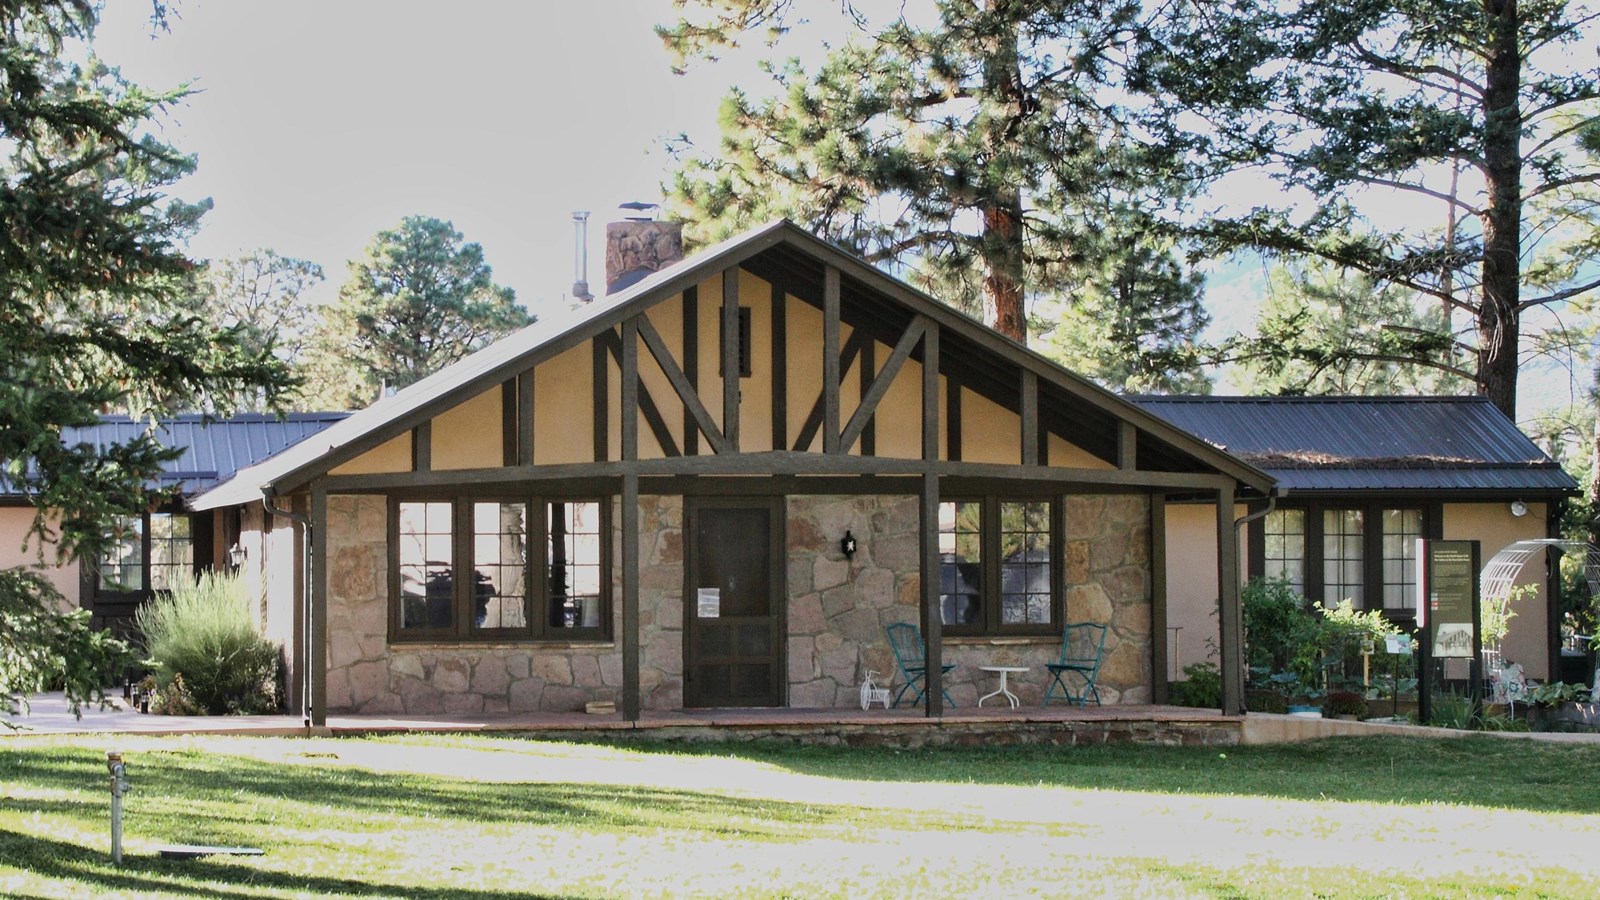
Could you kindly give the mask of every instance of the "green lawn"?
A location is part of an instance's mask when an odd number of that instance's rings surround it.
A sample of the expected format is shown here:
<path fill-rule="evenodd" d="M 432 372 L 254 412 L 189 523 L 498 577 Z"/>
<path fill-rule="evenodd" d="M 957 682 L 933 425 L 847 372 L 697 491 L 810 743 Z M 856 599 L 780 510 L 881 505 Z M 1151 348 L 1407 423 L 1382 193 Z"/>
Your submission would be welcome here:
<path fill-rule="evenodd" d="M 503 896 L 1223 896 L 1594 896 L 1600 893 L 1600 748 L 1481 738 L 1453 740 L 1343 739 L 1296 746 L 1217 749 L 1143 747 L 950 749 L 909 751 L 714 745 L 686 749 L 549 743 L 486 737 L 409 736 L 377 739 L 0 737 L 0 895 L 9 897 L 146 896 L 246 898 L 312 896 L 498 897 Z M 127 801 L 124 866 L 109 864 L 104 752 L 124 749 L 134 790 Z M 155 846 L 172 842 L 258 846 L 266 855 L 177 862 L 158 859 Z"/>

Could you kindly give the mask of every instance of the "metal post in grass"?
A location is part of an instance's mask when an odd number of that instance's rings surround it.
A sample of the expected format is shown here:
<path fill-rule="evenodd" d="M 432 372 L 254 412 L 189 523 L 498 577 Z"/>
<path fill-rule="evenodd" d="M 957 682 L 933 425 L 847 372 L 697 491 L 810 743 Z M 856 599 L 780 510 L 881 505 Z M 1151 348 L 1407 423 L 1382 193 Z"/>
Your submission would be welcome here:
<path fill-rule="evenodd" d="M 121 752 L 117 751 L 108 751 L 106 755 L 109 774 L 109 786 L 111 793 L 111 852 L 113 863 L 120 866 L 122 859 L 122 825 L 123 797 L 130 788 L 127 778 Z"/>

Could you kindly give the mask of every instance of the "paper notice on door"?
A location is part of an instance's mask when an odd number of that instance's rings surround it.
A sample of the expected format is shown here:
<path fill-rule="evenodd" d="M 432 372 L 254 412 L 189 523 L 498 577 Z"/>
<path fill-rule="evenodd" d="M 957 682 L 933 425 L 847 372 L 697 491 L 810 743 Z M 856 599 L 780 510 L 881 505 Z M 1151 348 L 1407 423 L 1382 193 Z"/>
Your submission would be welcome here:
<path fill-rule="evenodd" d="M 701 618 L 720 618 L 720 588 L 700 588 L 697 592 L 697 616 Z"/>

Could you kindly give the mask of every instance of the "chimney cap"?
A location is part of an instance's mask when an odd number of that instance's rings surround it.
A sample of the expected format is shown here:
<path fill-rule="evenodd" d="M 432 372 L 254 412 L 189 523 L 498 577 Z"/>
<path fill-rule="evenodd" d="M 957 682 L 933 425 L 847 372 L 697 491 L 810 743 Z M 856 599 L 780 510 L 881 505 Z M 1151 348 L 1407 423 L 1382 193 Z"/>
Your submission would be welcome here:
<path fill-rule="evenodd" d="M 625 219 L 632 221 L 651 221 L 655 219 L 654 211 L 660 208 L 658 204 L 641 201 L 629 201 L 619 205 L 619 209 L 631 211 L 631 215 L 625 215 Z"/>

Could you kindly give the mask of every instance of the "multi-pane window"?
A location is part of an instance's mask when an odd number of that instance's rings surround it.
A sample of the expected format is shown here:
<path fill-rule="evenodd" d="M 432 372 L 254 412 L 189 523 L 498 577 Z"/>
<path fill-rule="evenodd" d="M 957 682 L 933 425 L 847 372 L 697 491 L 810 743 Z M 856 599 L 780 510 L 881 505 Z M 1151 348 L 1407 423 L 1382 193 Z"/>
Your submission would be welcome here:
<path fill-rule="evenodd" d="M 1059 593 L 1053 566 L 1055 542 L 1054 504 L 1048 501 L 1019 501 L 991 499 L 942 502 L 939 507 L 940 603 L 942 621 L 952 634 L 1012 633 L 1046 632 L 1056 626 Z"/>
<path fill-rule="evenodd" d="M 1323 512 L 1323 601 L 1325 606 L 1331 607 L 1348 598 L 1356 609 L 1364 608 L 1365 584 L 1364 511 L 1360 509 L 1330 509 Z"/>
<path fill-rule="evenodd" d="M 143 591 L 146 583 L 144 569 L 144 521 L 142 516 L 124 516 L 114 522 L 111 538 L 98 559 L 98 587 L 101 591 L 127 593 Z"/>
<path fill-rule="evenodd" d="M 168 591 L 193 584 L 195 576 L 194 544 L 191 519 L 188 515 L 165 513 L 151 513 L 149 518 L 150 574 L 151 590 Z"/>
<path fill-rule="evenodd" d="M 1305 569 L 1306 536 L 1305 531 L 1306 515 L 1304 510 L 1290 509 L 1277 509 L 1266 516 L 1263 525 L 1264 532 L 1263 573 L 1269 579 L 1284 579 L 1297 592 L 1304 593 L 1306 588 Z"/>
<path fill-rule="evenodd" d="M 1383 509 L 1382 517 L 1383 606 L 1388 609 L 1413 609 L 1416 601 L 1415 572 L 1415 558 L 1416 542 L 1422 535 L 1422 512 L 1416 509 Z"/>
<path fill-rule="evenodd" d="M 1287 578 L 1293 587 L 1327 608 L 1347 599 L 1358 609 L 1383 609 L 1406 618 L 1415 610 L 1415 549 L 1417 540 L 1429 533 L 1430 514 L 1424 504 L 1410 507 L 1388 506 L 1381 500 L 1324 506 L 1319 503 L 1274 510 L 1252 531 L 1251 575 Z"/>
<path fill-rule="evenodd" d="M 558 636 L 567 639 L 603 638 L 607 620 L 604 503 L 593 501 L 494 500 L 396 502 L 393 523 L 398 568 L 393 625 L 397 638 L 466 640 L 523 639 Z"/>
<path fill-rule="evenodd" d="M 527 589 L 528 565 L 527 503 L 478 502 L 473 505 L 474 538 L 473 627 L 479 629 L 521 629 L 527 626 L 528 593 Z"/>
<path fill-rule="evenodd" d="M 1049 502 L 1001 502 L 1000 507 L 1001 625 L 1048 625 L 1052 622 L 1051 533 L 1051 508 Z"/>
<path fill-rule="evenodd" d="M 978 501 L 941 502 L 939 509 L 939 544 L 941 576 L 941 614 L 944 625 L 968 625 L 981 626 L 983 622 L 983 598 L 982 503 Z"/>
<path fill-rule="evenodd" d="M 591 501 L 550 503 L 547 508 L 547 556 L 549 567 L 548 596 L 549 625 L 552 629 L 599 628 L 602 613 L 603 535 L 599 503 Z"/>
<path fill-rule="evenodd" d="M 98 592 L 109 594 L 137 594 L 149 591 L 169 591 L 193 582 L 196 572 L 195 539 L 192 516 L 183 513 L 152 512 L 141 515 L 119 517 L 113 524 L 109 542 L 96 561 L 94 586 Z"/>
<path fill-rule="evenodd" d="M 400 617 L 400 629 L 447 629 L 455 626 L 453 512 L 450 502 L 401 502 L 398 506 Z"/>

